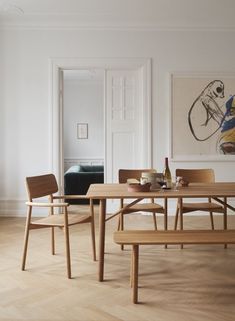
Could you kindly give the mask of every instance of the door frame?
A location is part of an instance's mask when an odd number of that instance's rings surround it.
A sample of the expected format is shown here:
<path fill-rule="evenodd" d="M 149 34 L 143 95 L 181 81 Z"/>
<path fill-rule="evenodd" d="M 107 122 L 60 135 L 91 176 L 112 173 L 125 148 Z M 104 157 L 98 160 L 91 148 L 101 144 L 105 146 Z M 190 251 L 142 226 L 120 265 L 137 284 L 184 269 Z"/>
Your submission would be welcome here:
<path fill-rule="evenodd" d="M 50 150 L 50 170 L 56 175 L 60 192 L 62 191 L 63 185 L 64 149 L 63 151 L 63 70 L 96 69 L 103 69 L 106 76 L 106 70 L 113 69 L 121 70 L 126 69 L 138 69 L 141 73 L 143 83 L 142 84 L 143 88 L 142 89 L 143 94 L 141 103 L 141 107 L 144 111 L 143 123 L 143 139 L 145 143 L 143 152 L 145 167 L 152 167 L 152 134 L 151 111 L 151 58 L 51 58 L 49 62 L 50 72 L 50 80 L 49 101 L 50 121 L 50 142 L 49 146 Z M 106 77 L 105 75 L 104 84 L 104 111 L 106 111 L 106 96 L 105 92 L 106 86 Z M 107 152 L 106 147 L 106 140 L 104 136 L 105 147 L 104 150 L 104 168 L 106 168 L 106 156 Z M 106 171 L 104 174 L 106 182 Z M 106 136 L 106 130 L 104 130 L 105 134 Z"/>

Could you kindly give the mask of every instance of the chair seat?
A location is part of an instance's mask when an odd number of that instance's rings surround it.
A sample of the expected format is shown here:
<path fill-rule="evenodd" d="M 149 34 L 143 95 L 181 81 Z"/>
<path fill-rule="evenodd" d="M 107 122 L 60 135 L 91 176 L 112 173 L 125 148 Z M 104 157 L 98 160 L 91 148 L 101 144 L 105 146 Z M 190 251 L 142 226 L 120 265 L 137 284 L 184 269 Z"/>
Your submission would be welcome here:
<path fill-rule="evenodd" d="M 39 219 L 30 223 L 33 225 L 52 226 L 63 227 L 64 225 L 64 215 L 60 214 L 55 214 L 57 215 L 53 215 Z M 91 216 L 89 215 L 72 214 L 68 214 L 68 225 L 70 226 L 76 224 L 88 222 L 92 221 L 91 220 Z"/>
<path fill-rule="evenodd" d="M 148 212 L 153 212 L 164 213 L 164 209 L 161 205 L 154 203 L 143 203 L 139 204 L 137 203 L 124 211 L 124 215 L 125 213 L 140 212 L 138 211 Z M 124 206 L 128 205 L 129 204 L 124 204 Z"/>
<path fill-rule="evenodd" d="M 210 211 L 210 210 L 214 212 L 223 212 L 223 207 L 220 205 L 219 204 L 206 202 L 202 203 L 187 203 L 183 202 L 182 207 L 183 208 L 183 212 L 192 211 Z"/>

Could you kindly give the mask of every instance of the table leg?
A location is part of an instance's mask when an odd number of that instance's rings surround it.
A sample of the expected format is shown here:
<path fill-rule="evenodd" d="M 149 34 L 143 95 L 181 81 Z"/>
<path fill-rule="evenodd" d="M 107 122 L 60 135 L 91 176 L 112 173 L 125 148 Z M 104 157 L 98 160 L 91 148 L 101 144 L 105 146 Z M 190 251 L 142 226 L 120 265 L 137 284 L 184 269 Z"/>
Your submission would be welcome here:
<path fill-rule="evenodd" d="M 164 217 L 164 230 L 167 230 L 168 228 L 168 200 L 166 197 L 164 200 L 164 206 L 165 210 Z M 165 244 L 165 248 L 167 248 L 167 244 Z"/>
<path fill-rule="evenodd" d="M 100 200 L 99 215 L 99 265 L 98 278 L 101 283 L 104 279 L 104 260 L 105 242 L 105 225 L 106 207 L 106 201 L 107 200 L 104 199 Z"/>
<path fill-rule="evenodd" d="M 224 214 L 223 218 L 224 224 L 224 230 L 227 230 L 227 198 L 224 198 Z M 224 248 L 226 249 L 227 248 L 227 244 L 224 244 Z"/>
<path fill-rule="evenodd" d="M 182 202 L 183 202 L 181 197 L 180 199 L 179 197 L 179 208 L 180 222 L 180 230 L 183 230 L 183 213 L 182 204 L 183 206 Z M 181 244 L 181 249 L 183 249 L 183 244 Z"/>

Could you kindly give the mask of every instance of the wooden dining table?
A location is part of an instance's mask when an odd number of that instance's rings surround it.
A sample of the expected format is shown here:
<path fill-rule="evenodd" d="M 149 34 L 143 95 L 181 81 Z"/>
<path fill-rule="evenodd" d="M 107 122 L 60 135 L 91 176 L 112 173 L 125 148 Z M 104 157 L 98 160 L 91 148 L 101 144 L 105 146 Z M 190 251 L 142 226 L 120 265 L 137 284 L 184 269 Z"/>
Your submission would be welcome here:
<path fill-rule="evenodd" d="M 215 182 L 217 183 L 201 184 L 190 184 L 186 187 L 180 187 L 169 189 L 158 189 L 147 192 L 132 192 L 128 191 L 128 184 L 91 184 L 87 193 L 88 197 L 94 200 L 100 200 L 99 211 L 99 250 L 98 257 L 99 255 L 98 281 L 104 281 L 104 264 L 105 242 L 105 227 L 107 219 L 106 216 L 106 201 L 109 199 L 131 199 L 129 206 L 131 206 L 145 199 L 151 198 L 164 199 L 178 199 L 182 200 L 184 198 L 206 198 L 210 197 L 225 206 L 225 212 L 226 216 L 225 218 L 227 221 L 227 208 L 235 212 L 235 207 L 229 204 L 230 201 L 224 202 L 224 198 L 235 198 L 235 182 Z M 120 209 L 110 217 L 112 217 L 119 214 L 122 209 Z M 122 208 L 126 210 L 126 207 Z"/>

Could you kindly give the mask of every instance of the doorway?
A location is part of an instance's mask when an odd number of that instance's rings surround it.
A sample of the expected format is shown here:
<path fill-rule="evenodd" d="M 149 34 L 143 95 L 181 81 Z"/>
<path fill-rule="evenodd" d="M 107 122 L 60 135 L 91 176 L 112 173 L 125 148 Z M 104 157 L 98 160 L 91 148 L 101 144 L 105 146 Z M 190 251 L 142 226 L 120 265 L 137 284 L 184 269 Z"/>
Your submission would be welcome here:
<path fill-rule="evenodd" d="M 63 160 L 64 168 L 64 173 L 63 177 L 64 181 L 64 194 L 77 195 L 85 195 L 90 185 L 96 183 L 104 183 L 104 91 L 104 71 L 100 69 L 93 69 L 63 70 L 63 102 L 62 106 L 63 130 L 63 146 L 64 156 Z M 81 200 L 77 199 L 69 202 L 73 204 L 89 204 L 88 200 Z"/>
<path fill-rule="evenodd" d="M 59 188 L 63 192 L 64 158 L 63 129 L 63 72 L 66 70 L 83 70 L 100 69 L 104 71 L 104 169 L 104 182 L 115 182 L 117 176 L 116 169 L 121 167 L 128 166 L 129 168 L 138 166 L 147 168 L 152 166 L 151 120 L 151 60 L 147 58 L 53 58 L 51 62 L 51 122 L 50 134 L 51 139 L 50 143 L 51 157 L 50 162 L 51 166 L 51 170 L 57 177 Z M 128 127 L 128 121 L 137 124 L 137 126 Z M 124 154 L 122 151 L 124 146 Z M 117 156 L 119 157 L 118 163 Z"/>
<path fill-rule="evenodd" d="M 78 70 L 63 70 L 63 128 L 64 172 L 65 172 L 75 165 L 104 165 L 104 71 L 99 69 L 82 69 Z"/>

